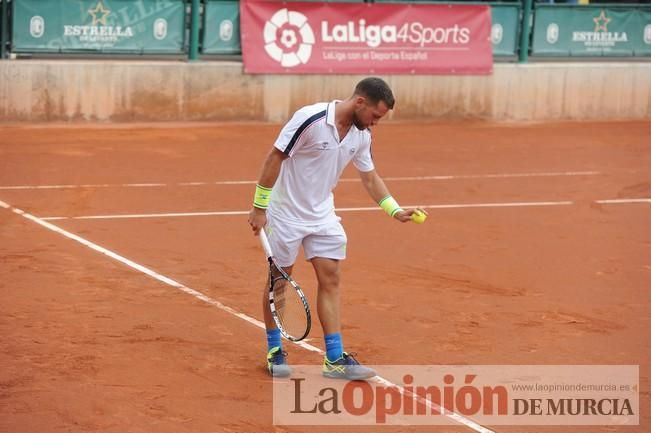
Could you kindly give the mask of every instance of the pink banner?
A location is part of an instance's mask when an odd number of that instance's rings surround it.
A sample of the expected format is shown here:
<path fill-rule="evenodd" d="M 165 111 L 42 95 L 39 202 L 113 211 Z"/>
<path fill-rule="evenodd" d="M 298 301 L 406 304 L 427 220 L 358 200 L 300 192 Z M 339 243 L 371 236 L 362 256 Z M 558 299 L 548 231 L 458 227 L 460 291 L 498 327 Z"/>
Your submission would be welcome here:
<path fill-rule="evenodd" d="M 293 74 L 332 73 L 463 74 L 489 74 L 492 70 L 492 48 L 490 39 L 491 19 L 489 5 L 448 5 L 300 2 L 282 2 L 263 0 L 241 0 L 241 36 L 245 73 L 289 73 Z"/>

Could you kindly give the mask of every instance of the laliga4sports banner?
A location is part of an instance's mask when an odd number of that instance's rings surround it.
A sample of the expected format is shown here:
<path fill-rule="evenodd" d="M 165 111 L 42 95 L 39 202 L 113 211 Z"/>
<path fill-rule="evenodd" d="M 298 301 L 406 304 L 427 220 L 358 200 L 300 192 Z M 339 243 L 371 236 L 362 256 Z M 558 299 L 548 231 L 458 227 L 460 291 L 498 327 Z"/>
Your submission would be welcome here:
<path fill-rule="evenodd" d="M 240 4 L 241 12 L 241 33 L 244 68 L 246 73 L 289 73 L 293 74 L 332 73 L 458 74 L 489 74 L 492 70 L 491 22 L 490 7 L 486 5 L 448 5 L 306 2 L 280 2 L 265 0 L 242 0 Z"/>

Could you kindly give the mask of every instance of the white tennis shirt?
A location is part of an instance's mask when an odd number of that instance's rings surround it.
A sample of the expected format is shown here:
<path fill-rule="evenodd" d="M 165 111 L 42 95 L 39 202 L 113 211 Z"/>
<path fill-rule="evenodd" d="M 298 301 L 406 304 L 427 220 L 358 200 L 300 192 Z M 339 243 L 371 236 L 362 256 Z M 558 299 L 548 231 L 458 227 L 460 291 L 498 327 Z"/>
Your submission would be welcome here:
<path fill-rule="evenodd" d="M 351 160 L 358 171 L 367 172 L 374 169 L 371 152 L 371 134 L 369 130 L 360 130 L 353 125 L 340 142 L 335 122 L 335 104 L 340 101 L 333 101 L 329 103 L 319 103 L 299 109 L 281 131 L 274 146 L 289 157 L 283 161 L 278 179 L 273 187 L 268 211 L 274 219 L 300 225 L 314 225 L 323 224 L 335 220 L 333 191 L 344 169 Z"/>

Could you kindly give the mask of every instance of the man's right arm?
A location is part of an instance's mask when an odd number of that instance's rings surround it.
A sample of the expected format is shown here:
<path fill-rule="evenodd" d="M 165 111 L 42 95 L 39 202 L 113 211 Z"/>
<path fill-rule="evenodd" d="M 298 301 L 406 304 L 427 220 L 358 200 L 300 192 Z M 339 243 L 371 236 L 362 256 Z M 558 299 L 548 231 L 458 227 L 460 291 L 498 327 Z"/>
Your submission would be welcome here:
<path fill-rule="evenodd" d="M 269 195 L 279 175 L 282 163 L 288 156 L 274 146 L 265 160 L 258 183 L 257 188 L 262 188 L 268 190 Z M 257 192 L 254 200 L 254 204 L 249 214 L 248 221 L 256 237 L 260 230 L 265 226 L 267 221 L 266 214 L 266 203 L 259 203 L 257 197 Z"/>

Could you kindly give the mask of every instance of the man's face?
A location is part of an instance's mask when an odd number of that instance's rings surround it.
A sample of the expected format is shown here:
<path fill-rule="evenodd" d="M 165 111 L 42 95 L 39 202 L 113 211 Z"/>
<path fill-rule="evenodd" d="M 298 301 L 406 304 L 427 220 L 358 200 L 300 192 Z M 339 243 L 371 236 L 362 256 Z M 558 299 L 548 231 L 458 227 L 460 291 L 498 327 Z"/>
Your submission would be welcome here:
<path fill-rule="evenodd" d="M 377 124 L 378 122 L 389 110 L 385 102 L 381 101 L 375 104 L 371 104 L 367 99 L 361 96 L 358 96 L 355 101 L 355 108 L 353 120 L 353 123 L 358 129 L 363 130 L 368 128 Z"/>

